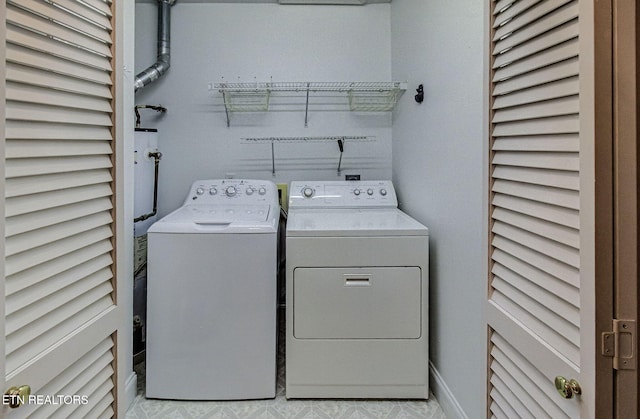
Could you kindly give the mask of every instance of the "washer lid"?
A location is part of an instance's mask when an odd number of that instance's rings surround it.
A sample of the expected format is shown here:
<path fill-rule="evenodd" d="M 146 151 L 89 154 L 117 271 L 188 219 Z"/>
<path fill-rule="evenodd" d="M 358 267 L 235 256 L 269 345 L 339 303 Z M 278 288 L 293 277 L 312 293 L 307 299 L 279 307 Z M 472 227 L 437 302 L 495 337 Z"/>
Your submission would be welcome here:
<path fill-rule="evenodd" d="M 384 208 L 382 209 L 298 209 L 289 211 L 287 223 L 287 236 L 311 237 L 322 236 L 379 236 L 416 235 L 427 236 L 429 229 L 397 208 Z"/>
<path fill-rule="evenodd" d="M 269 205 L 205 205 L 194 204 L 182 206 L 152 225 L 149 230 L 150 233 L 261 233 L 277 231 L 277 225 L 279 212 L 277 208 L 273 208 Z"/>

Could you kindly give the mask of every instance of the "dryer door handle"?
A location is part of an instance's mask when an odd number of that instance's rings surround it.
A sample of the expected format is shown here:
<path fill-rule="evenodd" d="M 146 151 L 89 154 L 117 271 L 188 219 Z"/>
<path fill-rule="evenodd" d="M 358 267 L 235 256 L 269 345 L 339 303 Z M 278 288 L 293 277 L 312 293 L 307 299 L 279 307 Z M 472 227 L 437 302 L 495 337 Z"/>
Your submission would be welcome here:
<path fill-rule="evenodd" d="M 372 274 L 344 274 L 345 282 L 344 287 L 355 287 L 370 286 L 371 284 Z"/>

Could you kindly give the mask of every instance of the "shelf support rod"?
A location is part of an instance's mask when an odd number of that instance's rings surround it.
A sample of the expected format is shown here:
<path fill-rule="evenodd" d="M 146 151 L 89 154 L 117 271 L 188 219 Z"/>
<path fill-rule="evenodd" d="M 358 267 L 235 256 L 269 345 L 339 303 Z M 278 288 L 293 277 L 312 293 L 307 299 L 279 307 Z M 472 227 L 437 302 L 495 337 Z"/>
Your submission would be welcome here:
<path fill-rule="evenodd" d="M 272 176 L 274 176 L 274 178 L 276 174 L 275 165 L 275 142 L 273 139 L 271 142 L 271 148 L 272 166 Z"/>
<path fill-rule="evenodd" d="M 225 108 L 226 118 L 227 127 L 229 128 L 230 126 L 230 117 L 228 108 L 227 103 L 226 92 L 223 92 L 223 99 Z"/>
<path fill-rule="evenodd" d="M 305 127 L 308 127 L 308 118 L 309 100 L 309 96 L 310 84 L 308 81 L 307 85 L 306 96 L 305 116 Z"/>

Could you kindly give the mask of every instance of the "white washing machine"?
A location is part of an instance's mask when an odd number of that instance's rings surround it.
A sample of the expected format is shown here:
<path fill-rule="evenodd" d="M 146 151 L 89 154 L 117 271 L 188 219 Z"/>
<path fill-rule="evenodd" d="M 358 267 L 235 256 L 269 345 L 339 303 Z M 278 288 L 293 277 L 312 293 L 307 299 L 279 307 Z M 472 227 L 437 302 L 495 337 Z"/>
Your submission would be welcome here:
<path fill-rule="evenodd" d="M 286 397 L 291 398 L 393 398 L 428 399 L 428 229 L 398 209 L 395 191 L 390 181 L 318 181 L 320 182 L 291 182 L 286 239 L 287 266 L 286 271 L 287 302 L 286 311 Z"/>
<path fill-rule="evenodd" d="M 148 231 L 148 277 L 146 379 L 146 396 L 150 398 L 204 400 L 255 399 L 275 397 L 276 374 L 277 236 L 280 210 L 276 185 L 269 181 L 232 179 L 228 180 L 203 180 L 194 182 L 183 206 L 152 225 Z"/>

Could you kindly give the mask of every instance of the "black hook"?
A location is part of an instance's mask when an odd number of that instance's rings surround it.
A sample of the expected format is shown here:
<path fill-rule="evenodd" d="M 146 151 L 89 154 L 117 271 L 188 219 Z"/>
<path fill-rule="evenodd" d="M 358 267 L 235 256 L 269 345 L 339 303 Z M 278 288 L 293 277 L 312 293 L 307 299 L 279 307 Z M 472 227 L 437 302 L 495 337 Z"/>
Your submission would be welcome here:
<path fill-rule="evenodd" d="M 415 101 L 418 103 L 422 103 L 424 99 L 424 93 L 423 84 L 420 84 L 417 89 L 416 88 L 417 93 L 415 96 Z"/>

